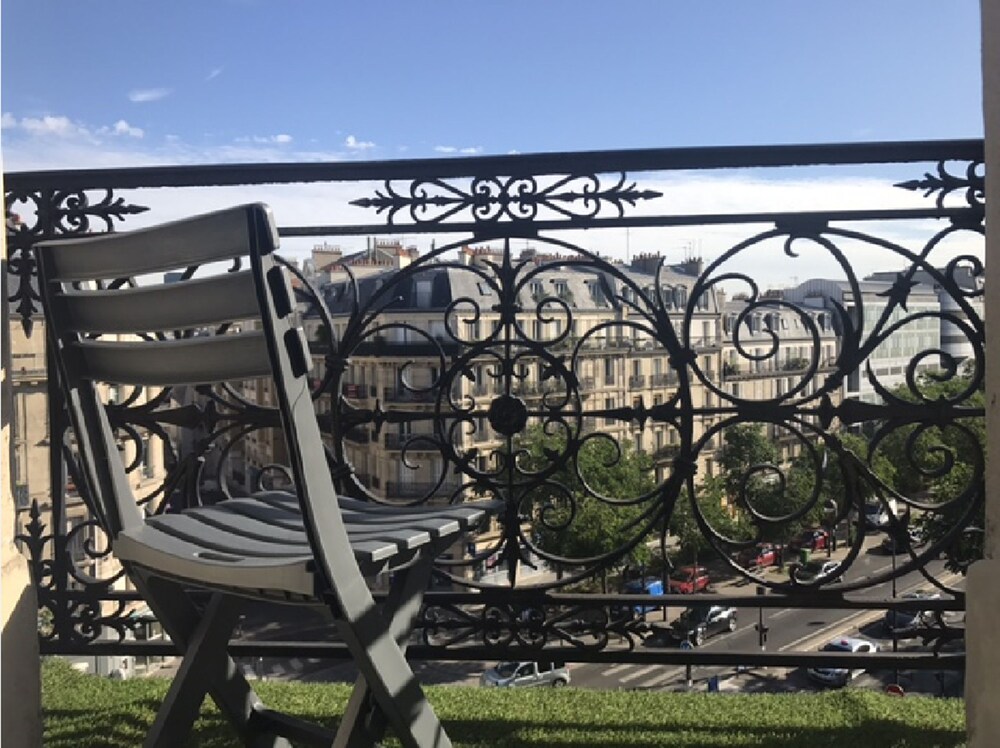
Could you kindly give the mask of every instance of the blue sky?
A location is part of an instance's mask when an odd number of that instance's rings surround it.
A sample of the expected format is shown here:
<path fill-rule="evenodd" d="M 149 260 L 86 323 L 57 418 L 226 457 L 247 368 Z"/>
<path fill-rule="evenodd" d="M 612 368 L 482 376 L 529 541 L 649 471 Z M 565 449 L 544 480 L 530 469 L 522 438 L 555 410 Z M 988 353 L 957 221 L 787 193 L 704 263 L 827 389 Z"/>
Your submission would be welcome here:
<path fill-rule="evenodd" d="M 982 134 L 977 0 L 898 0 L 657 2 L 383 2 L 349 3 L 237 0 L 71 3 L 48 0 L 7 0 L 2 7 L 2 101 L 6 168 L 63 167 L 101 163 L 175 163 L 218 161 L 423 157 L 449 153 L 496 153 L 668 146 L 970 137 Z"/>
<path fill-rule="evenodd" d="M 1 6 L 0 79 L 5 170 L 197 163 L 418 158 L 438 156 L 653 147 L 964 138 L 982 136 L 979 0 L 620 0 L 365 2 L 242 0 L 106 1 L 5 0 Z M 912 206 L 922 198 L 891 187 L 892 181 L 921 176 L 924 166 L 900 176 L 854 171 L 831 181 L 817 173 L 645 176 L 642 184 L 666 194 L 650 211 L 697 212 Z M 154 209 L 128 222 L 133 227 L 254 198 L 271 203 L 283 226 L 372 221 L 345 205 L 354 195 L 335 184 L 198 190 L 145 192 L 136 201 Z M 588 234 L 587 247 L 609 254 L 663 250 L 671 260 L 694 251 L 710 258 L 747 236 L 747 228 L 701 228 L 655 233 L 612 231 Z M 821 261 L 802 260 L 793 269 L 777 249 L 765 263 L 758 252 L 748 263 L 765 282 L 782 283 L 828 271 Z M 890 269 L 862 250 L 856 263 L 861 270 Z M 313 241 L 286 240 L 285 251 L 304 257 Z M 904 243 L 916 237 L 893 226 L 885 236 Z M 980 251 L 970 244 L 950 251 Z"/>

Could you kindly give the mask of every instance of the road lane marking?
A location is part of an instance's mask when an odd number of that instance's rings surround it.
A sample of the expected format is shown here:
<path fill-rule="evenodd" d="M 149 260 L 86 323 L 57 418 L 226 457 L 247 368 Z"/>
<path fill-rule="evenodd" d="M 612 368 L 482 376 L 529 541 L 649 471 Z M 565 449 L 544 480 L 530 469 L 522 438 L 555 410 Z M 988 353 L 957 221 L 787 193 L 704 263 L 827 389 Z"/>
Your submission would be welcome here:
<path fill-rule="evenodd" d="M 647 675 L 656 670 L 660 669 L 663 666 L 657 665 L 650 665 L 641 668 L 620 678 L 621 683 L 627 683 Z"/>
<path fill-rule="evenodd" d="M 614 675 L 633 666 L 629 663 L 621 663 L 605 670 L 601 671 L 601 675 L 605 676 L 609 676 Z"/>

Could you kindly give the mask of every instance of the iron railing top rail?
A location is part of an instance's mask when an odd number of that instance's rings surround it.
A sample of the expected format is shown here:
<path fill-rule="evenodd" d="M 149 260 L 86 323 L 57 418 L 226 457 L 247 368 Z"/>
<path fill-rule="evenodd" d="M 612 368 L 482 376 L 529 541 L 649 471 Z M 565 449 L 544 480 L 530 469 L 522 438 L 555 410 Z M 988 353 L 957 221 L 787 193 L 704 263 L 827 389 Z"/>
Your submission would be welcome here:
<path fill-rule="evenodd" d="M 119 188 L 217 186 L 253 183 L 329 182 L 419 178 L 430 174 L 437 178 L 469 178 L 498 175 L 517 176 L 582 170 L 587 172 L 700 170 L 741 168 L 905 163 L 950 160 L 983 161 L 985 152 L 983 139 L 942 140 L 631 149 L 443 158 L 339 162 L 300 162 L 154 166 L 5 172 L 6 189 L 15 191 L 58 188 L 65 190 L 99 188 L 111 185 Z"/>

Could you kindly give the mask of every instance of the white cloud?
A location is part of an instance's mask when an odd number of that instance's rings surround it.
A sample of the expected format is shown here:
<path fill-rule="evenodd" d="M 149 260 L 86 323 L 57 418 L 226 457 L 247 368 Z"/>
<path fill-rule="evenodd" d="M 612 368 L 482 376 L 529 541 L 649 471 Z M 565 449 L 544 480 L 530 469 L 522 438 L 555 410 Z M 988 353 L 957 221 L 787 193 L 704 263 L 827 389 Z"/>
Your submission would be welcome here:
<path fill-rule="evenodd" d="M 124 119 L 120 119 L 112 127 L 102 127 L 97 132 L 101 134 L 107 134 L 122 135 L 139 139 L 144 138 L 144 130 L 140 128 L 132 126 Z"/>
<path fill-rule="evenodd" d="M 477 155 L 483 152 L 482 146 L 466 147 L 460 147 L 441 145 L 437 145 L 433 150 L 438 153 L 447 154 Z"/>
<path fill-rule="evenodd" d="M 12 114 L 8 112 L 4 112 L 2 115 L 2 119 L 0 119 L 0 127 L 7 129 L 11 129 L 17 127 L 17 121 L 16 117 Z"/>
<path fill-rule="evenodd" d="M 293 137 L 288 134 L 282 133 L 269 136 L 249 136 L 241 137 L 236 139 L 236 143 L 252 143 L 264 145 L 271 144 L 285 145 L 289 144 L 293 141 Z"/>
<path fill-rule="evenodd" d="M 136 89 L 129 92 L 128 95 L 129 100 L 135 103 L 145 103 L 160 100 L 168 96 L 173 91 L 168 88 L 151 88 L 149 89 Z"/>
<path fill-rule="evenodd" d="M 218 67 L 211 70 L 208 74 L 205 79 L 206 82 L 214 79 L 220 75 L 223 71 L 223 67 Z"/>
<path fill-rule="evenodd" d="M 15 124 L 19 128 L 32 135 L 41 136 L 51 135 L 61 137 L 69 137 L 88 134 L 86 128 L 71 121 L 69 117 L 46 115 L 38 118 L 28 117 L 23 118 Z"/>
<path fill-rule="evenodd" d="M 344 145 L 349 149 L 357 151 L 362 151 L 371 149 L 375 147 L 375 143 L 370 141 L 359 141 L 354 135 L 350 134 L 345 140 Z"/>

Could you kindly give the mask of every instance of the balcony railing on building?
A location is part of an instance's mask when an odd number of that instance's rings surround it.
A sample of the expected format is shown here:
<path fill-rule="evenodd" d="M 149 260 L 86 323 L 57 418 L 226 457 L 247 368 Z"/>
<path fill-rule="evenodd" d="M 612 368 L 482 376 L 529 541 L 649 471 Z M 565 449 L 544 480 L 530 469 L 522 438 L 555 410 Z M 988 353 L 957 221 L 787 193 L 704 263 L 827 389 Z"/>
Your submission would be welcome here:
<path fill-rule="evenodd" d="M 982 322 L 983 144 L 977 141 L 942 142 L 630 151 L 391 162 L 146 168 L 6 174 L 9 309 L 13 346 L 43 334 L 31 248 L 40 239 L 135 227 L 173 216 L 168 200 L 189 188 L 211 204 L 209 185 L 241 185 L 242 194 L 273 204 L 279 223 L 296 184 L 330 183 L 332 199 L 305 225 L 281 225 L 282 238 L 346 242 L 321 275 L 298 269 L 300 312 L 325 331 L 314 342 L 315 397 L 324 409 L 330 462 L 342 491 L 375 502 L 457 501 L 482 495 L 508 502 L 498 524 L 445 554 L 418 626 L 423 641 L 409 650 L 417 658 L 537 660 L 553 648 L 561 660 L 794 665 L 802 653 L 656 650 L 640 646 L 656 628 L 634 606 L 683 605 L 681 597 L 620 596 L 610 587 L 639 555 L 649 572 L 665 578 L 679 562 L 675 516 L 699 514 L 729 432 L 755 425 L 796 462 L 755 464 L 725 479 L 724 516 L 747 533 L 736 538 L 705 513 L 690 524 L 705 536 L 697 558 L 768 592 L 761 596 L 707 595 L 698 599 L 765 611 L 783 608 L 901 609 L 915 603 L 887 595 L 881 585 L 917 572 L 932 577 L 941 597 L 918 604 L 941 612 L 964 608 L 963 590 L 936 560 L 955 546 L 981 545 L 983 328 Z M 144 616 L 112 563 L 96 572 L 106 552 L 86 501 L 69 501 L 65 482 L 76 470 L 59 392 L 37 368 L 12 369 L 16 399 L 46 381 L 48 446 L 17 432 L 34 421 L 17 400 L 14 449 L 43 449 L 44 486 L 35 469 L 17 474 L 20 542 L 36 570 L 45 652 L 170 653 L 170 642 L 131 641 Z M 179 391 L 119 403 L 108 414 L 126 442 L 160 443 L 161 473 L 137 458 L 134 469 L 159 481 L 139 497 L 152 512 L 249 493 L 281 479 L 282 442 L 267 397 L 236 384 L 226 393 Z M 669 194 L 686 172 L 809 170 L 820 164 L 825 170 L 866 168 L 884 187 L 888 207 L 816 195 L 816 206 L 792 213 L 780 201 L 766 214 L 750 203 L 729 213 L 678 214 Z M 769 575 L 738 560 L 758 541 L 784 537 L 806 514 L 845 532 L 843 566 L 827 579 Z M 866 501 L 901 506 L 896 525 L 922 520 L 932 536 L 873 577 L 858 573 Z M 653 488 L 631 496 L 604 496 L 578 474 L 579 456 L 600 442 L 609 446 L 608 465 L 635 453 L 652 454 Z M 944 652 L 962 628 L 940 617 L 926 632 L 930 650 L 876 656 L 901 668 L 963 667 L 963 656 Z M 801 326 L 793 348 L 783 347 L 781 329 L 721 335 L 723 310 L 739 303 L 748 314 L 799 315 Z M 794 267 L 801 278 L 816 255 L 839 273 L 835 283 L 798 284 L 777 295 L 753 276 L 768 267 Z M 610 547 L 584 552 L 562 543 L 591 505 L 608 510 Z M 817 486 L 800 509 L 774 515 L 753 502 L 766 492 L 792 485 L 794 478 Z M 903 428 L 909 482 L 888 483 L 876 470 L 878 451 Z M 653 262 L 606 243 L 634 228 L 667 253 Z M 713 248 L 709 262 L 669 259 L 681 231 Z M 287 653 L 289 643 L 239 641 L 236 654 Z M 340 656 L 337 642 L 293 642 L 304 656 Z M 934 340 L 894 359 L 888 354 L 912 332 Z M 833 357 L 823 347 L 834 333 L 812 321 L 821 312 L 833 320 L 838 348 Z M 530 455 L 520 439 L 537 431 L 554 440 Z M 843 467 L 838 496 L 824 494 L 831 465 Z M 914 311 L 907 302 L 937 293 L 937 309 Z M 419 257 L 403 246 L 403 237 L 429 248 Z M 933 476 L 937 494 L 923 490 L 919 477 Z M 843 445 L 865 439 L 869 455 Z M 377 478 L 411 470 L 413 480 Z"/>

